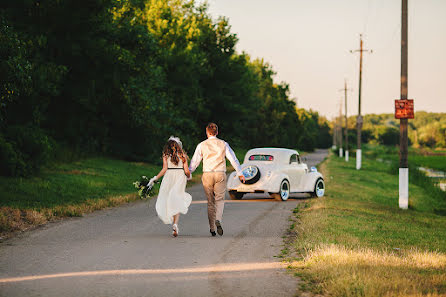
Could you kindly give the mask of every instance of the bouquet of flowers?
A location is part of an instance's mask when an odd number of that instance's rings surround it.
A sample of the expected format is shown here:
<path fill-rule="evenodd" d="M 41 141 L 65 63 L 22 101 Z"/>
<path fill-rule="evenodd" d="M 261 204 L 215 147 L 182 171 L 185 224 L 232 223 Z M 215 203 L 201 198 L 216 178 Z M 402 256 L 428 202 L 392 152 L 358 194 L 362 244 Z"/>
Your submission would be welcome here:
<path fill-rule="evenodd" d="M 153 187 L 155 183 L 149 184 L 150 179 L 145 176 L 142 176 L 140 181 L 135 181 L 133 184 L 138 191 L 138 193 L 141 199 L 144 199 L 149 197 L 153 195 L 154 194 Z"/>

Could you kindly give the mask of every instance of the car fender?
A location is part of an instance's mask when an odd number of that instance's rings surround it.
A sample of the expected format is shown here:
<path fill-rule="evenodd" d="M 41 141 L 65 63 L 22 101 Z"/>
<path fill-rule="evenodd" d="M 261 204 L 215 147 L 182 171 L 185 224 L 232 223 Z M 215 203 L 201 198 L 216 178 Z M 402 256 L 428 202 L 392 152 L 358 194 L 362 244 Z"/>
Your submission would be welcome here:
<path fill-rule="evenodd" d="M 304 175 L 302 183 L 302 192 L 310 192 L 314 191 L 315 186 L 316 182 L 319 178 L 323 178 L 322 174 L 319 172 L 309 172 Z"/>
<path fill-rule="evenodd" d="M 238 178 L 236 178 L 236 172 L 234 171 L 228 176 L 227 181 L 227 189 L 230 190 L 236 189 L 239 184 L 240 186 L 240 182 Z"/>
<path fill-rule="evenodd" d="M 285 179 L 289 181 L 290 180 L 287 174 L 280 172 L 275 172 L 277 173 L 272 173 L 271 177 L 269 179 L 268 184 L 268 188 L 266 189 L 265 190 L 272 193 L 278 193 L 280 190 L 280 186 L 282 181 Z"/>
<path fill-rule="evenodd" d="M 280 192 L 280 183 L 285 179 L 289 180 L 289 176 L 281 172 L 273 172 L 269 177 L 261 179 L 259 182 L 249 186 L 254 190 L 261 189 L 267 192 L 276 193 Z M 236 176 L 236 172 L 232 172 L 229 176 L 227 182 L 227 190 L 229 191 L 233 190 L 237 190 L 242 184 Z"/>

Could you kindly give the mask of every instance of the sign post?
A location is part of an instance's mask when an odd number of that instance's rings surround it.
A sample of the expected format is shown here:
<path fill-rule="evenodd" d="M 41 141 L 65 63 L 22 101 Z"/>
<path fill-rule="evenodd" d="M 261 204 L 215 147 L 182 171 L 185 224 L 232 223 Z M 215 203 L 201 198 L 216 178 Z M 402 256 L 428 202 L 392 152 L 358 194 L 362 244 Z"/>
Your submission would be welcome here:
<path fill-rule="evenodd" d="M 399 178 L 399 207 L 402 209 L 408 209 L 409 191 L 409 180 L 408 157 L 408 119 L 414 119 L 414 99 L 396 99 L 395 102 L 395 118 L 400 120 L 400 155 Z"/>
<path fill-rule="evenodd" d="M 401 69 L 400 100 L 395 100 L 395 117 L 400 119 L 400 147 L 399 178 L 399 208 L 404 209 L 408 209 L 409 203 L 409 179 L 408 156 L 408 119 L 413 117 L 413 100 L 408 100 L 408 22 L 408 0 L 402 0 L 401 27 Z"/>

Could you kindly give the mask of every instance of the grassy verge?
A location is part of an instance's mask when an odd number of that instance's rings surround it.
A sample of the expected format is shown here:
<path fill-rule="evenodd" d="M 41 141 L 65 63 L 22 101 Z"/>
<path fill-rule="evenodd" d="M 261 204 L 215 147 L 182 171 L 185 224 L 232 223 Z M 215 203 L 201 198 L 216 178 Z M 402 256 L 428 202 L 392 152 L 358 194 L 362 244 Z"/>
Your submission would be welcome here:
<path fill-rule="evenodd" d="M 295 273 L 306 281 L 302 289 L 332 296 L 446 296 L 446 217 L 435 213 L 435 209 L 445 209 L 446 199 L 438 199 L 423 188 L 416 185 L 410 184 L 410 209 L 405 211 L 398 208 L 398 176 L 390 173 L 389 164 L 365 159 L 361 170 L 357 171 L 353 160 L 348 163 L 332 154 L 320 169 L 326 176 L 327 195 L 321 199 L 313 199 L 306 203 L 301 203 L 299 208 L 295 210 L 298 224 L 292 226 L 298 236 L 290 247 L 297 253 L 290 266 Z"/>
<path fill-rule="evenodd" d="M 143 175 L 152 176 L 160 170 L 160 166 L 156 166 L 140 163 L 133 163 L 117 160 L 101 158 L 93 158 L 66 164 L 59 164 L 43 171 L 38 177 L 28 178 L 0 178 L 0 234 L 4 235 L 13 231 L 23 230 L 31 226 L 42 224 L 48 221 L 63 217 L 77 216 L 107 207 L 118 205 L 139 199 L 132 184 Z"/>

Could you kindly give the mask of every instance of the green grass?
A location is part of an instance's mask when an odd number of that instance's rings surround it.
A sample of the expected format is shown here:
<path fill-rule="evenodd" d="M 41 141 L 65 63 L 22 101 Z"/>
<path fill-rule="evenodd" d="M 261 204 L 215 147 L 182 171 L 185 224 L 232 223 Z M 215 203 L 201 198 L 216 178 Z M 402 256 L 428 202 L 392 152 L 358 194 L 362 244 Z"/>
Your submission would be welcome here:
<path fill-rule="evenodd" d="M 416 165 L 420 167 L 426 167 L 428 168 L 440 170 L 446 172 L 446 155 L 444 156 L 426 155 L 426 156 L 418 154 L 412 154 L 414 155 L 409 155 L 409 162 L 413 162 Z"/>
<path fill-rule="evenodd" d="M 327 187 L 327 196 L 324 200 L 324 212 L 332 222 L 326 226 L 323 234 L 311 234 L 310 237 L 315 239 L 319 243 L 339 243 L 354 248 L 359 242 L 361 247 L 365 247 L 385 249 L 414 247 L 432 250 L 440 250 L 446 253 L 446 217 L 435 214 L 435 209 L 446 208 L 446 199 L 442 201 L 434 198 L 422 188 L 415 185 L 410 185 L 410 210 L 400 210 L 398 206 L 398 176 L 389 173 L 389 166 L 384 163 L 368 160 L 364 160 L 362 170 L 356 171 L 354 162 L 347 163 L 341 159 L 331 156 L 327 165 L 329 172 Z"/>
<path fill-rule="evenodd" d="M 446 154 L 445 150 L 430 150 L 413 148 L 409 148 L 409 152 L 408 159 L 410 166 L 426 167 L 428 168 L 440 170 L 446 172 L 446 155 L 431 155 L 427 153 Z M 395 146 L 381 146 L 368 144 L 364 146 L 364 154 L 365 156 L 375 160 L 378 159 L 388 160 L 394 162 L 399 162 L 399 147 Z"/>
<path fill-rule="evenodd" d="M 422 187 L 413 184 L 409 186 L 410 196 L 410 210 L 400 210 L 398 206 L 398 176 L 391 173 L 389 164 L 364 158 L 362 170 L 356 170 L 354 159 L 348 163 L 333 154 L 321 167 L 326 179 L 326 196 L 321 199 L 313 199 L 308 203 L 303 204 L 295 211 L 299 224 L 294 227 L 298 235 L 293 247 L 299 256 L 295 260 L 293 266 L 297 274 L 307 280 L 306 289 L 334 296 L 403 296 L 412 295 L 416 296 L 429 293 L 436 297 L 446 293 L 446 216 L 436 214 L 436 210 L 446 208 L 446 199 L 442 199 Z"/>
<path fill-rule="evenodd" d="M 418 170 L 418 167 L 422 167 L 440 170 L 446 172 L 446 156 L 440 155 L 429 155 L 429 153 L 439 153 L 443 154 L 444 152 L 440 150 L 427 150 L 425 149 L 409 148 L 409 178 L 410 182 L 424 189 L 429 194 L 428 196 L 435 200 L 442 201 L 446 200 L 446 193 L 440 189 L 436 183 L 441 182 L 441 179 L 433 179 L 426 176 L 425 173 Z M 391 174 L 398 175 L 399 162 L 398 147 L 380 146 L 367 144 L 364 148 L 365 159 L 375 160 L 379 160 L 384 163 L 391 164 L 389 168 Z M 446 208 L 434 208 L 434 213 L 446 213 Z"/>
<path fill-rule="evenodd" d="M 22 209 L 32 209 L 39 210 L 43 208 L 49 208 L 64 205 L 80 204 L 92 199 L 100 199 L 105 197 L 135 193 L 136 191 L 132 183 L 137 180 L 143 175 L 152 176 L 160 170 L 160 166 L 155 166 L 139 163 L 131 163 L 123 161 L 101 158 L 95 158 L 93 159 L 88 159 L 68 164 L 63 164 L 55 165 L 53 168 L 44 170 L 39 176 L 27 179 L 23 178 L 0 178 L 0 194 L 2 198 L 0 202 L 0 207 L 10 207 Z"/>
<path fill-rule="evenodd" d="M 81 216 L 86 213 L 107 207 L 115 206 L 133 201 L 138 200 L 137 192 L 132 183 L 140 179 L 143 174 L 150 177 L 157 173 L 162 167 L 139 163 L 135 163 L 103 158 L 91 158 L 70 163 L 58 164 L 46 169 L 38 176 L 30 178 L 12 178 L 0 177 L 0 235 L 6 235 L 14 231 L 23 230 L 36 225 L 42 224 L 55 219 L 72 216 Z"/>

